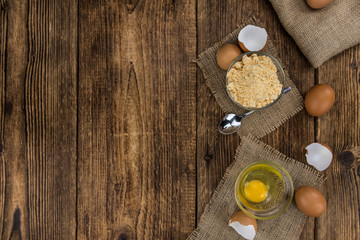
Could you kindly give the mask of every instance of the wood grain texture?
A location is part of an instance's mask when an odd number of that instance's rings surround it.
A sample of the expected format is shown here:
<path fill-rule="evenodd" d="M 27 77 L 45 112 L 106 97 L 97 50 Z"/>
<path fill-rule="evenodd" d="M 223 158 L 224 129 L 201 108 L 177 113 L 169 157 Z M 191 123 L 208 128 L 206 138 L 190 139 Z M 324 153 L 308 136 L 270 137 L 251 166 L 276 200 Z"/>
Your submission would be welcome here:
<path fill-rule="evenodd" d="M 285 32 L 269 2 L 265 0 L 244 1 L 194 0 L 165 1 L 123 0 L 96 1 L 74 0 L 0 0 L 0 233 L 0 239 L 185 239 L 196 226 L 204 209 L 227 167 L 232 162 L 239 139 L 237 135 L 223 136 L 217 132 L 217 123 L 224 114 L 205 85 L 201 71 L 192 62 L 198 54 L 218 41 L 249 17 L 256 16 L 263 22 L 293 80 L 303 95 L 316 83 L 326 83 L 335 88 L 337 102 L 328 114 L 315 119 L 303 111 L 261 140 L 293 158 L 305 163 L 304 149 L 310 142 L 319 141 L 329 144 L 340 157 L 335 157 L 331 166 L 326 172 L 328 178 L 322 190 L 328 201 L 328 209 L 325 215 L 317 219 L 309 218 L 300 239 L 358 239 L 360 235 L 360 164 L 356 153 L 349 161 L 344 151 L 360 145 L 360 95 L 359 46 L 349 49 L 328 61 L 316 71 L 312 68 L 289 35 Z"/>
<path fill-rule="evenodd" d="M 1 176 L 5 176 L 5 195 L 2 191 L 1 197 L 5 203 L 3 211 L 3 228 L 1 234 L 1 239 L 25 239 L 29 238 L 28 199 L 28 187 L 26 153 L 26 141 L 24 108 L 25 108 L 24 97 L 26 69 L 28 57 L 27 32 L 26 24 L 27 16 L 27 6 L 21 1 L 13 1 L 11 2 L 2 2 L 2 11 L 6 12 L 6 19 L 3 23 L 2 29 L 6 29 L 1 38 L 6 47 L 5 56 L 2 58 L 4 62 L 2 85 L 2 105 L 1 114 L 3 123 L 2 130 L 2 150 L 1 154 L 3 171 Z"/>
<path fill-rule="evenodd" d="M 29 2 L 28 30 L 29 34 L 29 56 L 25 81 L 25 91 L 26 141 L 28 172 L 28 190 L 30 239 L 70 239 L 75 237 L 76 184 L 76 79 L 77 5 L 76 1 L 50 1 L 36 0 Z"/>
<path fill-rule="evenodd" d="M 195 1 L 103 1 L 79 1 L 79 109 L 78 228 L 78 239 L 185 239 L 195 226 L 195 193 L 196 168 L 195 164 L 196 94 L 196 65 L 190 62 L 196 58 L 196 36 Z"/>
<path fill-rule="evenodd" d="M 326 143 L 331 146 L 337 156 L 342 150 L 348 146 L 358 146 L 360 143 L 360 114 L 359 110 L 360 102 L 360 47 L 356 46 L 345 51 L 326 62 L 323 66 L 319 67 L 318 82 L 328 84 L 334 88 L 336 96 L 336 101 L 330 112 L 322 116 L 317 119 L 318 129 L 316 133 L 316 137 L 318 141 Z M 317 220 L 317 224 L 316 235 L 317 239 L 358 239 L 360 236 L 360 227 L 359 223 L 360 215 L 360 161 L 348 165 L 335 158 L 331 166 L 326 170 L 327 180 L 323 188 L 328 204 L 327 212 Z"/>
<path fill-rule="evenodd" d="M 0 44 L 0 197 L 0 233 L 2 233 L 3 228 L 5 204 L 5 194 L 6 188 L 5 190 L 6 183 L 5 164 L 5 160 L 2 153 L 3 152 L 4 138 L 5 116 L 5 110 L 4 112 L 5 104 L 5 96 L 6 88 L 5 90 L 6 76 L 6 56 L 7 34 L 7 27 L 8 23 L 7 18 L 7 4 L 5 0 L 1 0 L 0 4 L 1 8 L 0 27 L 1 27 Z"/>
<path fill-rule="evenodd" d="M 76 205 L 76 74 L 77 5 L 75 1 L 63 1 L 59 2 L 38 0 L 26 2 L 20 1 L 12 1 L 5 4 L 5 10 L 8 10 L 5 59 L 6 65 L 2 86 L 5 93 L 1 98 L 6 100 L 1 111 L 5 123 L 2 129 L 3 150 L 1 155 L 5 162 L 6 183 L 4 228 L 2 232 L 2 239 L 71 239 L 75 237 L 76 223 L 75 219 Z"/>

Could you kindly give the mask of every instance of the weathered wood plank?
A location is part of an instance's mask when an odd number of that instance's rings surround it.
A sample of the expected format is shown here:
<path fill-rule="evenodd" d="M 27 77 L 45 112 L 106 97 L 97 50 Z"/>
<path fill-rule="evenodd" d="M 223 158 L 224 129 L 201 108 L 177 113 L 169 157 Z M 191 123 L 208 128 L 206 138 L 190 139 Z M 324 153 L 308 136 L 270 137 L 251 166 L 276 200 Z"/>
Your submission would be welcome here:
<path fill-rule="evenodd" d="M 195 1 L 103 1 L 80 1 L 79 14 L 79 109 L 78 228 L 78 238 L 113 239 L 184 239 L 194 227 L 195 218 L 196 178 L 195 153 L 196 129 L 196 67 L 191 61 L 196 58 L 196 34 Z"/>
<path fill-rule="evenodd" d="M 212 194 L 225 172 L 226 167 L 232 162 L 239 140 L 236 134 L 228 136 L 221 135 L 217 129 L 218 121 L 222 118 L 224 114 L 205 84 L 204 78 L 200 69 L 198 69 L 197 96 L 198 96 L 197 111 L 197 210 L 197 223 L 202 213 Z M 199 0 L 197 5 L 197 30 L 198 54 L 214 44 L 227 34 L 231 32 L 237 26 L 239 17 L 241 16 L 239 4 L 231 1 L 205 1 Z M 239 14 L 232 14 L 235 12 Z"/>
<path fill-rule="evenodd" d="M 2 139 L 1 166 L 2 170 L 1 176 L 5 178 L 1 186 L 5 187 L 5 194 L 1 191 L 1 198 L 4 203 L 4 208 L 1 213 L 3 215 L 1 239 L 29 239 L 28 203 L 27 199 L 28 193 L 27 182 L 27 168 L 25 147 L 26 141 L 25 129 L 24 102 L 24 92 L 25 86 L 24 81 L 26 74 L 26 68 L 28 56 L 27 33 L 26 25 L 27 17 L 27 5 L 22 1 L 2 1 L 1 7 L 2 15 L 2 20 L 1 45 L 4 50 L 2 57 L 2 76 L 1 93 L 2 105 L 1 109 L 2 123 L 1 129 Z"/>
<path fill-rule="evenodd" d="M 334 149 L 336 155 L 347 146 L 358 146 L 360 143 L 360 110 L 359 112 L 360 100 L 359 96 L 360 90 L 360 47 L 356 46 L 347 50 L 331 59 L 319 68 L 319 75 L 318 79 L 319 83 L 324 83 L 328 84 L 334 88 L 336 95 L 336 100 L 335 104 L 329 113 L 317 119 L 319 129 L 316 134 L 317 141 L 326 143 Z M 317 228 L 316 235 L 317 239 L 358 239 L 360 235 L 360 183 L 360 161 L 343 165 L 336 157 L 331 166 L 326 170 L 327 178 L 323 190 L 328 203 L 328 208 L 325 214 L 316 220 L 317 224 Z"/>
<path fill-rule="evenodd" d="M 29 35 L 29 56 L 25 81 L 25 106 L 26 128 L 26 156 L 28 165 L 29 209 L 30 237 L 34 239 L 71 239 L 75 237 L 76 225 L 75 214 L 76 210 L 76 115 L 77 47 L 77 2 L 69 0 L 65 1 L 56 1 L 30 0 L 29 5 L 28 29 Z"/>
<path fill-rule="evenodd" d="M 266 26 L 268 32 L 275 45 L 279 51 L 279 54 L 289 72 L 291 77 L 299 89 L 302 94 L 314 83 L 314 71 L 296 46 L 294 42 L 285 31 L 278 20 L 276 15 L 270 4 L 266 1 L 259 0 L 257 1 L 244 1 L 240 2 L 228 1 L 198 1 L 198 54 L 212 45 L 234 29 L 243 21 L 253 16 L 257 16 Z M 216 129 L 218 122 L 223 115 L 223 113 L 206 87 L 204 81 L 201 71 L 198 69 L 198 122 L 197 147 L 198 201 L 197 220 L 198 220 L 218 183 L 223 175 L 226 168 L 233 159 L 235 151 L 239 141 L 237 136 L 221 136 Z M 310 142 L 314 141 L 314 128 L 313 119 L 303 111 L 288 121 L 276 131 L 261 139 L 282 152 L 300 161 L 304 161 L 303 149 Z M 313 239 L 314 231 L 313 221 L 309 221 L 304 231 L 302 239 Z"/>
<path fill-rule="evenodd" d="M 5 204 L 5 187 L 6 183 L 5 164 L 5 160 L 2 153 L 3 149 L 4 139 L 4 135 L 5 113 L 4 109 L 5 107 L 5 93 L 6 71 L 6 62 L 7 28 L 8 24 L 7 17 L 8 8 L 7 10 L 7 3 L 3 0 L 0 1 L 1 6 L 0 29 L 1 27 L 0 34 L 0 93 L 0 197 L 0 233 L 2 233 L 3 228 Z"/>
<path fill-rule="evenodd" d="M 5 218 L 4 222 L 3 239 L 75 239 L 76 223 L 76 102 L 77 5 L 76 1 L 44 1 L 40 0 L 27 2 L 19 1 L 12 1 L 7 4 L 8 12 L 8 32 L 7 36 L 5 84 L 2 85 L 5 90 L 5 106 L 2 110 L 5 115 L 3 149 L 2 156 L 5 161 L 6 177 Z"/>

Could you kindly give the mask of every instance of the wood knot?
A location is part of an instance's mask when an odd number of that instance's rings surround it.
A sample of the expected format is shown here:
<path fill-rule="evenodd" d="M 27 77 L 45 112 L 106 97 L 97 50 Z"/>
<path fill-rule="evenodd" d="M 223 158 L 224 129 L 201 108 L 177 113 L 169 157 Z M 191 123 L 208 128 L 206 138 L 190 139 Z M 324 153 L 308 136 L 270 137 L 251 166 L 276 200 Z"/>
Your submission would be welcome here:
<path fill-rule="evenodd" d="M 119 229 L 109 229 L 110 231 L 110 239 L 122 240 L 137 239 L 135 238 L 134 237 L 134 232 L 132 228 L 128 225 L 124 225 L 126 226 L 123 226 Z"/>
<path fill-rule="evenodd" d="M 139 2 L 139 0 L 128 0 L 127 4 L 126 5 L 128 13 L 131 14 L 133 13 Z"/>
<path fill-rule="evenodd" d="M 118 238 L 118 240 L 126 240 L 130 239 L 128 235 L 125 233 L 121 233 Z"/>
<path fill-rule="evenodd" d="M 357 64 L 354 62 L 353 61 L 350 65 L 353 69 L 357 70 L 358 68 Z"/>
<path fill-rule="evenodd" d="M 132 80 L 132 77 L 135 78 L 136 81 L 136 74 L 134 65 L 132 61 L 130 61 L 129 77 L 129 82 L 131 78 Z"/>
<path fill-rule="evenodd" d="M 13 223 L 9 239 L 22 239 L 21 226 L 21 212 L 19 208 L 17 206 L 16 208 L 13 215 Z"/>
<path fill-rule="evenodd" d="M 89 225 L 90 221 L 89 215 L 86 213 L 84 217 L 84 223 L 85 225 Z"/>
<path fill-rule="evenodd" d="M 344 150 L 340 153 L 337 156 L 338 159 L 342 164 L 343 165 L 347 167 L 353 167 L 351 166 L 357 163 L 360 164 L 360 146 L 351 146 L 349 147 L 343 148 Z"/>
<path fill-rule="evenodd" d="M 204 160 L 207 162 L 208 162 L 213 159 L 213 155 L 211 154 L 207 154 L 204 156 Z"/>
<path fill-rule="evenodd" d="M 120 192 L 121 188 L 121 183 L 116 183 L 115 185 L 114 183 L 114 188 L 115 192 Z"/>
<path fill-rule="evenodd" d="M 339 161 L 344 165 L 348 167 L 350 167 L 355 160 L 355 158 L 354 154 L 350 151 L 345 151 L 340 153 L 339 152 L 338 157 Z"/>

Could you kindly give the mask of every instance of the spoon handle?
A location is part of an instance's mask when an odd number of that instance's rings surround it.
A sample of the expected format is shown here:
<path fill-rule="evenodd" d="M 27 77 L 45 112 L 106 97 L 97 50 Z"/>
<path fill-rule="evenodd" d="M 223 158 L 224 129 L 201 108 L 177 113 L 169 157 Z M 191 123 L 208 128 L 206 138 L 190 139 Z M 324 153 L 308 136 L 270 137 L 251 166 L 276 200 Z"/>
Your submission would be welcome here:
<path fill-rule="evenodd" d="M 248 111 L 250 112 L 246 112 L 246 113 L 241 116 L 244 117 L 253 113 L 255 111 Z"/>
<path fill-rule="evenodd" d="M 291 87 L 288 87 L 284 89 L 282 93 L 283 94 L 284 94 L 288 93 L 291 89 Z"/>

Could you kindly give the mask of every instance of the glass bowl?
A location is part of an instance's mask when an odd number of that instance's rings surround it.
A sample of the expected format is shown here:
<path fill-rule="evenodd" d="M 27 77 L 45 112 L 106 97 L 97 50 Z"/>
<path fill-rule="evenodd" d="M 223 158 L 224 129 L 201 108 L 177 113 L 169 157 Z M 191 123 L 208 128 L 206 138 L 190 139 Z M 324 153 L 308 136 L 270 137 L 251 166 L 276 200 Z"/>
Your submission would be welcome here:
<path fill-rule="evenodd" d="M 238 176 L 235 183 L 235 198 L 238 205 L 244 213 L 253 218 L 263 220 L 275 218 L 285 211 L 291 203 L 294 193 L 293 183 L 290 175 L 283 167 L 276 163 L 268 161 L 257 161 L 245 167 Z M 267 189 L 267 195 L 266 199 L 260 202 L 251 202 L 245 194 L 245 187 L 251 180 L 258 180 L 264 183 Z"/>
<path fill-rule="evenodd" d="M 283 69 L 280 63 L 272 56 L 264 52 L 252 51 L 253 52 L 248 52 L 244 53 L 239 56 L 232 62 L 227 71 L 226 78 L 226 90 L 227 94 L 232 101 L 238 106 L 244 109 L 253 111 L 262 110 L 270 107 L 276 103 L 281 97 L 284 93 L 283 92 L 285 88 L 285 74 Z M 234 99 L 233 98 L 230 93 L 227 87 L 228 83 L 228 77 L 227 77 L 230 70 L 235 63 L 242 60 L 243 56 L 248 55 L 253 55 L 251 54 L 256 54 L 259 56 L 266 56 L 270 58 L 273 62 L 277 69 L 277 75 L 279 80 L 283 87 L 282 88 L 281 92 L 276 99 L 272 102 L 260 108 L 256 108 L 246 107 L 242 105 Z"/>

